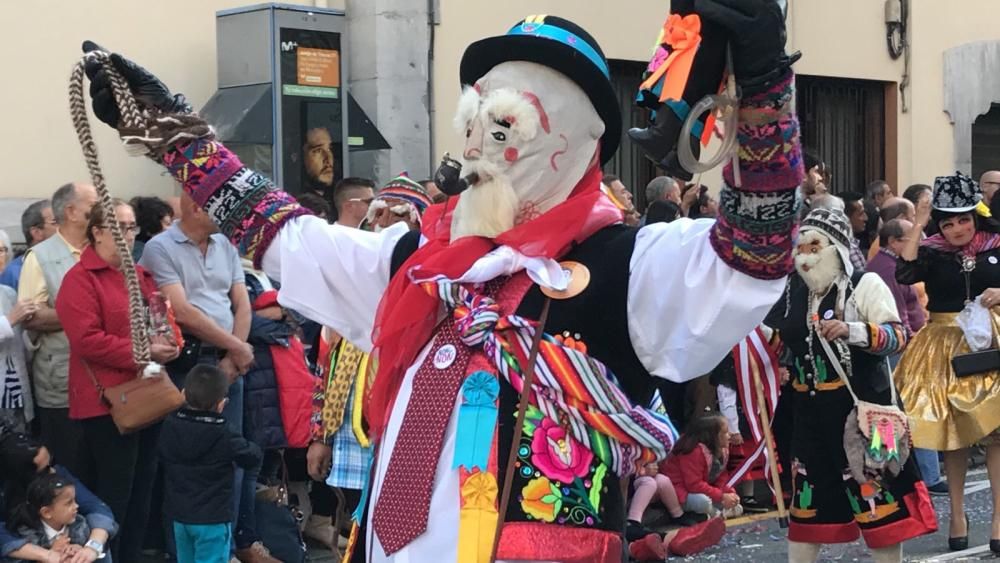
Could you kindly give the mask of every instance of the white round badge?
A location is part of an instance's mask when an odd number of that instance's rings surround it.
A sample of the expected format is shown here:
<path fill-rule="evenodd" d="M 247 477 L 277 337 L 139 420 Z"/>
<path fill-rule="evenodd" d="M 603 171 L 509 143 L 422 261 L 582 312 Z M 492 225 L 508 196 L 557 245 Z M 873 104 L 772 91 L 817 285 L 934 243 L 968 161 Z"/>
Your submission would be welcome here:
<path fill-rule="evenodd" d="M 453 364 L 457 355 L 457 351 L 455 346 L 451 344 L 445 344 L 437 350 L 433 358 L 433 364 L 435 368 L 443 370 L 447 368 Z"/>
<path fill-rule="evenodd" d="M 829 320 L 833 319 L 834 315 L 834 314 L 833 310 L 826 310 L 823 316 L 825 320 Z"/>
<path fill-rule="evenodd" d="M 998 258 L 995 256 L 989 256 L 988 258 L 988 262 L 993 265 L 996 265 L 998 262 Z"/>

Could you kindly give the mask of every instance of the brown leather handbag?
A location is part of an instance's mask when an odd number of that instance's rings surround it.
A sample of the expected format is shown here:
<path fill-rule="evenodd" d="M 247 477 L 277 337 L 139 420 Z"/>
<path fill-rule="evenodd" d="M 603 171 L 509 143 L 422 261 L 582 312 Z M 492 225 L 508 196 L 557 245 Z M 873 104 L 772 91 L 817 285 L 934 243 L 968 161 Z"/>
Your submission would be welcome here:
<path fill-rule="evenodd" d="M 125 383 L 108 388 L 104 387 L 99 383 L 89 365 L 84 361 L 84 366 L 107 407 L 118 430 L 123 435 L 141 430 L 162 420 L 168 415 L 181 407 L 184 403 L 183 396 L 163 370 L 159 375 L 148 377 L 138 377 Z"/>

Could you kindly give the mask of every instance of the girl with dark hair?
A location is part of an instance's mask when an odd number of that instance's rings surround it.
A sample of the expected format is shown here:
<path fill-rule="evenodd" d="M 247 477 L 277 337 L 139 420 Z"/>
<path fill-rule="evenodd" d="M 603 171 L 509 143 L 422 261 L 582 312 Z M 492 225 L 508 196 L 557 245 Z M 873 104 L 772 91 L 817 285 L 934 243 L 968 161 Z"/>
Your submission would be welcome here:
<path fill-rule="evenodd" d="M 974 180 L 961 174 L 936 179 L 932 199 L 921 198 L 917 204 L 916 218 L 898 262 L 896 277 L 900 285 L 925 282 L 928 299 L 929 322 L 910 342 L 895 372 L 901 398 L 909 415 L 913 442 L 916 447 L 944 452 L 944 466 L 948 480 L 951 509 L 949 549 L 964 550 L 968 544 L 968 524 L 964 514 L 964 488 L 970 446 L 977 444 L 985 446 L 994 502 L 990 546 L 993 552 L 1000 553 L 1000 368 L 986 366 L 982 372 L 960 377 L 953 369 L 952 358 L 970 351 L 963 332 L 956 322 L 957 315 L 973 300 L 991 311 L 992 323 L 997 326 L 1000 301 L 1000 236 L 975 212 L 982 195 Z M 921 233 L 929 223 L 936 225 L 940 233 L 921 240 Z"/>
<path fill-rule="evenodd" d="M 129 202 L 134 210 L 136 222 L 138 229 L 133 248 L 133 257 L 136 262 L 140 259 L 145 243 L 168 227 L 174 220 L 174 210 L 167 202 L 157 197 L 135 197 Z"/>
<path fill-rule="evenodd" d="M 667 458 L 661 465 L 661 473 L 665 474 L 674 485 L 678 500 L 685 511 L 715 516 L 719 506 L 725 509 L 734 509 L 739 503 L 739 496 L 733 488 L 727 485 L 728 475 L 726 468 L 728 461 L 730 432 L 726 418 L 716 413 L 697 418 L 689 424 Z"/>
<path fill-rule="evenodd" d="M 16 528 L 20 519 L 14 513 L 14 508 L 31 501 L 29 490 L 31 483 L 40 477 L 51 476 L 73 486 L 79 514 L 84 518 L 89 530 L 82 548 L 66 561 L 73 563 L 85 563 L 99 560 L 110 563 L 111 557 L 99 558 L 106 552 L 105 545 L 117 529 L 111 510 L 62 466 L 52 464 L 52 459 L 47 449 L 25 434 L 9 432 L 5 434 L 0 433 L 0 558 L 16 560 L 63 562 L 60 554 L 54 554 L 48 549 L 31 544 L 27 539 L 11 532 L 11 528 Z M 9 526 L 3 520 L 15 522 Z"/>
<path fill-rule="evenodd" d="M 89 540 L 90 528 L 85 518 L 79 514 L 75 486 L 70 480 L 55 474 L 44 474 L 37 477 L 28 487 L 25 500 L 14 511 L 11 519 L 8 523 L 8 528 L 30 544 L 47 551 L 45 557 L 40 561 L 54 561 L 75 560 L 75 556 L 82 550 Z M 107 561 L 103 556 L 96 560 Z"/>

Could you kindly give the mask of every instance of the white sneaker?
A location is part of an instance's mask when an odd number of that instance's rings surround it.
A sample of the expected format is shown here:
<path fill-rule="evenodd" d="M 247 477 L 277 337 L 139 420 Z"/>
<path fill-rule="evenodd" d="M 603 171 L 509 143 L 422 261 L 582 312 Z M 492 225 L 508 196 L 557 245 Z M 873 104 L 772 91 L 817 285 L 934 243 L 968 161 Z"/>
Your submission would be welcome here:
<path fill-rule="evenodd" d="M 734 506 L 733 508 L 723 509 L 722 514 L 725 519 L 730 519 L 739 517 L 743 515 L 743 507 L 740 503 Z"/>

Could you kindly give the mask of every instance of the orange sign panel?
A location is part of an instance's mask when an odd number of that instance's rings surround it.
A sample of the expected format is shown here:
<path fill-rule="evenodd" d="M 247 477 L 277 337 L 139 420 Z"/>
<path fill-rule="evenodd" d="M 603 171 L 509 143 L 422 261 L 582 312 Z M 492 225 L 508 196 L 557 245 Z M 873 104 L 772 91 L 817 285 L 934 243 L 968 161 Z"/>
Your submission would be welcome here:
<path fill-rule="evenodd" d="M 309 48 L 299 47 L 297 51 L 297 81 L 298 85 L 329 87 L 340 87 L 339 63 L 339 51 L 330 49 Z"/>

